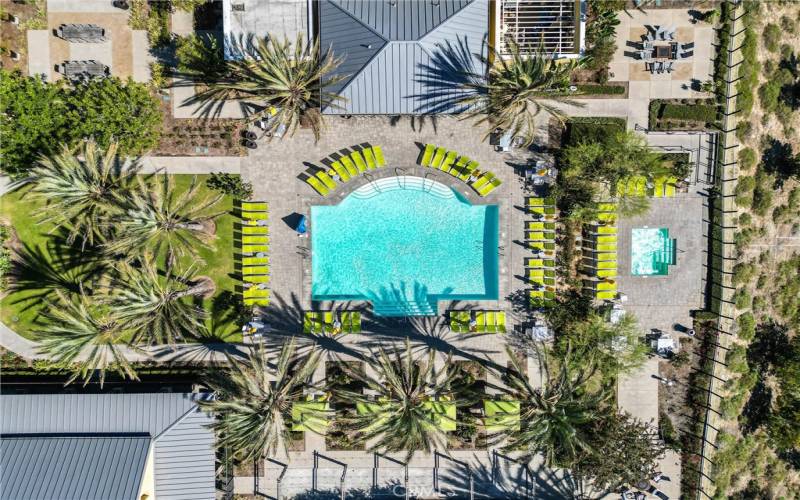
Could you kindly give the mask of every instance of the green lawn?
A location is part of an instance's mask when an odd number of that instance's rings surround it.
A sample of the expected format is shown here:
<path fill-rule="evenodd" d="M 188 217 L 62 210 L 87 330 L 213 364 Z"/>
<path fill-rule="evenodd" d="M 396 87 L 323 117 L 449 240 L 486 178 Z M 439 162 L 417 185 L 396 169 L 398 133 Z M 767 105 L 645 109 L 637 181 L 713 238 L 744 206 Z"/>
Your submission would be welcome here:
<path fill-rule="evenodd" d="M 225 214 L 216 219 L 216 238 L 211 242 L 210 249 L 199 248 L 199 259 L 184 257 L 180 262 L 185 266 L 197 264 L 197 275 L 210 277 L 216 284 L 215 296 L 202 301 L 202 307 L 209 313 L 207 324 L 214 334 L 210 341 L 241 341 L 239 317 L 235 310 L 242 298 L 236 293 L 237 280 L 232 277 L 234 270 L 233 231 L 236 218 L 233 214 L 234 199 L 226 195 L 213 211 L 225 211 Z M 35 249 L 41 249 L 44 260 L 54 261 L 52 252 L 48 250 L 48 243 L 51 239 L 47 233 L 52 230 L 52 224 L 36 224 L 34 214 L 38 206 L 26 194 L 26 188 L 5 195 L 0 198 L 0 217 L 11 222 L 20 241 Z M 4 323 L 26 338 L 35 339 L 33 329 L 36 319 L 46 302 L 40 298 L 42 290 L 24 290 L 9 294 L 0 301 L 0 317 Z M 186 191 L 191 181 L 192 175 L 172 175 L 175 188 L 178 192 Z M 206 175 L 198 175 L 198 183 L 202 187 L 200 197 L 213 193 L 205 187 Z"/>

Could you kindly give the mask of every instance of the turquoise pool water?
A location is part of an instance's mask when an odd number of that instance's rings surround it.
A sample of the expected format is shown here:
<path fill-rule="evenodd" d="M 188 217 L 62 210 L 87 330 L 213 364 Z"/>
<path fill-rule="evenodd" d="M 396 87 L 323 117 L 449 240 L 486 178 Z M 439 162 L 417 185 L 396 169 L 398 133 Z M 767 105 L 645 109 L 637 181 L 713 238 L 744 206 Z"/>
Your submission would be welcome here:
<path fill-rule="evenodd" d="M 494 300 L 498 298 L 498 207 L 494 205 L 472 205 L 447 186 L 417 177 L 402 176 L 379 180 L 361 187 L 335 206 L 312 206 L 311 211 L 312 274 L 312 300 L 370 300 L 376 314 L 387 316 L 436 315 L 436 300 Z"/>
<path fill-rule="evenodd" d="M 631 261 L 631 274 L 636 275 L 668 275 L 668 265 L 675 265 L 675 250 L 673 242 L 669 237 L 669 231 L 665 228 L 633 228 L 632 232 Z"/>

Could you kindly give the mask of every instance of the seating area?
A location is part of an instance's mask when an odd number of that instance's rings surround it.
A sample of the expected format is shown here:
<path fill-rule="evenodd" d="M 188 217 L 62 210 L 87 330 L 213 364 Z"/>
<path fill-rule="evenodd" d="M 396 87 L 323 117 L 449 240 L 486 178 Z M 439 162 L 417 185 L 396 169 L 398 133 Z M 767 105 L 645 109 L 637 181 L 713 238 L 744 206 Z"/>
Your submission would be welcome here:
<path fill-rule="evenodd" d="M 330 311 L 306 311 L 304 315 L 303 326 L 303 333 L 310 334 L 324 334 L 361 333 L 361 312 L 347 311 L 338 312 Z"/>
<path fill-rule="evenodd" d="M 329 413 L 331 412 L 331 408 L 328 395 L 326 394 L 308 395 L 305 401 L 298 401 L 293 404 L 291 410 L 291 417 L 292 421 L 291 428 L 292 432 L 304 432 L 308 431 L 320 434 L 325 434 L 330 423 Z"/>
<path fill-rule="evenodd" d="M 520 401 L 514 400 L 483 400 L 484 410 L 484 425 L 487 433 L 491 434 L 494 433 L 506 432 L 510 430 L 519 430 L 520 426 Z"/>
<path fill-rule="evenodd" d="M 556 228 L 556 212 L 555 199 L 550 197 L 529 197 L 526 201 L 526 210 L 536 220 L 526 221 L 525 232 L 526 245 L 532 250 L 534 256 L 525 259 L 525 278 L 532 284 L 533 288 L 528 294 L 533 308 L 545 307 L 551 304 L 555 297 L 556 272 L 555 268 Z"/>
<path fill-rule="evenodd" d="M 597 300 L 611 300 L 615 298 L 617 293 L 617 285 L 616 280 L 618 272 L 617 251 L 617 205 L 613 202 L 598 203 L 598 221 L 584 226 L 583 273 L 594 278 L 585 280 L 584 286 L 592 291 Z"/>
<path fill-rule="evenodd" d="M 673 176 L 660 175 L 654 178 L 651 184 L 645 176 L 633 176 L 619 180 L 616 186 L 616 196 L 640 196 L 663 197 L 674 197 L 676 193 L 678 179 Z"/>
<path fill-rule="evenodd" d="M 430 414 L 430 421 L 440 429 L 445 432 L 454 432 L 457 428 L 457 424 L 456 420 L 457 412 L 457 407 L 455 402 L 451 401 L 448 396 L 443 396 L 438 399 L 423 402 L 423 406 Z M 357 403 L 356 408 L 358 415 L 376 415 L 375 424 L 377 425 L 385 419 L 380 415 L 387 408 L 387 404 L 377 401 L 373 403 Z"/>
<path fill-rule="evenodd" d="M 380 146 L 371 146 L 363 147 L 359 146 L 359 149 L 353 149 L 351 153 L 347 155 L 338 154 L 322 161 L 330 169 L 326 170 L 321 170 L 309 175 L 305 180 L 320 196 L 327 196 L 337 187 L 337 183 L 345 183 L 357 177 L 367 171 L 385 167 L 386 163 L 382 150 Z"/>
<path fill-rule="evenodd" d="M 429 144 L 425 144 L 417 163 L 422 166 L 440 170 L 468 183 L 480 196 L 485 197 L 501 185 L 502 181 L 489 171 L 481 171 L 477 162 L 454 151 L 449 151 L 444 148 Z"/>
<path fill-rule="evenodd" d="M 270 278 L 269 261 L 267 254 L 269 250 L 268 204 L 264 202 L 252 202 L 242 201 L 241 206 L 241 220 L 240 225 L 241 239 L 241 251 L 240 260 L 243 285 L 243 301 L 246 306 L 265 306 L 269 305 L 270 292 L 268 286 Z"/>
<path fill-rule="evenodd" d="M 449 324 L 451 331 L 461 333 L 506 333 L 506 315 L 504 311 L 479 311 L 451 310 L 449 313 Z"/>

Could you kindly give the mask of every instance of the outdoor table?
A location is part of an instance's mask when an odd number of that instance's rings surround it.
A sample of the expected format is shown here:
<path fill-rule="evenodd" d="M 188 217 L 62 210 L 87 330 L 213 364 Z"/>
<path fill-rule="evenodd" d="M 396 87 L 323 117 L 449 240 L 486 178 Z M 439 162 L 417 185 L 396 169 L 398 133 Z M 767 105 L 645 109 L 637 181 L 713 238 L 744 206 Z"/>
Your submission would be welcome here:
<path fill-rule="evenodd" d="M 67 41 L 76 42 L 96 42 L 103 41 L 105 37 L 105 29 L 99 26 L 91 24 L 62 24 L 58 29 L 59 36 Z"/>
<path fill-rule="evenodd" d="M 108 67 L 100 62 L 91 60 L 93 61 L 66 61 L 63 65 L 63 72 L 66 77 L 73 78 L 83 76 L 103 76 L 107 75 Z"/>
<path fill-rule="evenodd" d="M 669 45 L 658 45 L 654 47 L 655 51 L 654 57 L 658 59 L 667 59 L 671 58 L 672 54 L 672 47 Z"/>

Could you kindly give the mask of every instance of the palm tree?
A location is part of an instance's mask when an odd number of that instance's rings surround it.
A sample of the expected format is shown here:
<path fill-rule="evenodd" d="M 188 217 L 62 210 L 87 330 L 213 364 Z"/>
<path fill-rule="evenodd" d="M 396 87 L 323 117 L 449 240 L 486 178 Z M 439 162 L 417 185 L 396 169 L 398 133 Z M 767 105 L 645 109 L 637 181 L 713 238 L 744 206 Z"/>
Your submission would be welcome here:
<path fill-rule="evenodd" d="M 196 95 L 194 100 L 205 104 L 205 112 L 209 113 L 213 107 L 218 107 L 221 102 L 232 100 L 254 102 L 264 108 L 248 117 L 251 122 L 263 117 L 268 119 L 268 132 L 274 132 L 281 126 L 285 126 L 289 135 L 293 135 L 300 123 L 308 124 L 318 140 L 324 124 L 321 108 L 332 106 L 342 97 L 324 89 L 342 80 L 342 76 L 329 75 L 340 65 L 341 60 L 328 51 L 321 53 L 318 40 L 310 45 L 299 34 L 293 45 L 287 38 L 282 43 L 271 36 L 263 38 L 250 38 L 246 42 L 240 41 L 236 50 L 242 54 L 241 58 L 228 60 L 225 75 L 208 83 L 208 88 Z"/>
<path fill-rule="evenodd" d="M 133 333 L 133 342 L 151 344 L 171 344 L 188 336 L 192 336 L 203 328 L 204 310 L 186 299 L 206 295 L 212 290 L 213 284 L 210 280 L 201 280 L 194 276 L 192 266 L 181 274 L 173 274 L 170 267 L 164 275 L 160 276 L 153 259 L 146 255 L 138 268 L 123 262 L 120 271 L 111 282 L 111 294 L 106 301 L 113 309 L 115 318 L 119 325 Z"/>
<path fill-rule="evenodd" d="M 76 239 L 81 238 L 83 246 L 104 240 L 106 233 L 103 222 L 109 214 L 116 212 L 121 201 L 127 198 L 133 184 L 133 178 L 141 170 L 138 160 L 131 162 L 121 161 L 117 156 L 117 143 L 112 143 L 104 152 L 92 139 L 83 143 L 78 152 L 63 144 L 61 153 L 48 157 L 42 156 L 26 177 L 16 184 L 32 184 L 31 194 L 46 203 L 37 213 L 41 222 L 68 229 L 68 243 L 72 244 Z"/>
<path fill-rule="evenodd" d="M 377 354 L 374 368 L 379 377 L 374 378 L 364 373 L 344 367 L 349 376 L 361 382 L 375 395 L 374 399 L 360 393 L 342 391 L 338 394 L 348 402 L 370 409 L 345 419 L 345 426 L 356 432 L 356 441 L 362 443 L 375 440 L 369 451 L 393 452 L 406 451 L 406 462 L 417 450 L 429 453 L 434 449 L 446 449 L 447 437 L 441 427 L 444 422 L 452 419 L 442 414 L 432 412 L 432 402 L 441 396 L 448 397 L 448 403 L 458 405 L 458 401 L 452 399 L 451 383 L 456 373 L 437 373 L 434 369 L 434 350 L 429 350 L 427 357 L 415 358 L 412 354 L 410 343 L 407 339 L 405 352 L 398 351 L 393 355 L 387 354 L 382 348 Z"/>
<path fill-rule="evenodd" d="M 76 299 L 69 298 L 62 293 L 58 292 L 59 301 L 52 303 L 43 314 L 40 325 L 33 330 L 39 340 L 39 351 L 55 361 L 70 366 L 74 373 L 67 383 L 71 383 L 79 377 L 83 379 L 85 386 L 96 373 L 102 388 L 107 370 L 114 371 L 127 378 L 139 380 L 132 365 L 126 358 L 123 349 L 127 332 L 121 328 L 114 318 L 101 312 L 99 308 L 93 305 L 88 297 L 82 294 Z"/>
<path fill-rule="evenodd" d="M 589 448 L 586 432 L 588 425 L 596 419 L 599 411 L 607 397 L 606 393 L 590 393 L 587 389 L 587 383 L 597 370 L 591 359 L 582 360 L 583 368 L 577 369 L 571 359 L 571 353 L 567 352 L 556 373 L 552 373 L 549 357 L 546 350 L 541 350 L 538 356 L 543 376 L 542 387 L 534 388 L 520 367 L 513 353 L 508 353 L 514 368 L 507 373 L 508 396 L 521 402 L 519 430 L 511 429 L 494 436 L 495 441 L 507 436 L 506 450 L 526 450 L 531 455 L 539 453 L 544 455 L 546 464 L 550 467 L 556 466 L 567 467 L 575 459 L 577 452 Z"/>
<path fill-rule="evenodd" d="M 117 230 L 118 237 L 104 245 L 109 253 L 131 256 L 149 253 L 158 256 L 166 255 L 168 267 L 174 266 L 176 257 L 187 255 L 196 256 L 198 247 L 208 248 L 207 242 L 213 238 L 206 225 L 225 212 L 209 212 L 222 198 L 223 194 L 201 197 L 199 193 L 203 186 L 193 177 L 190 186 L 177 195 L 170 175 L 158 175 L 158 186 L 151 186 L 144 182 L 133 193 L 124 210 L 114 217 L 112 223 Z"/>
<path fill-rule="evenodd" d="M 543 111 L 564 123 L 565 115 L 553 102 L 558 101 L 575 106 L 584 105 L 567 97 L 571 74 L 582 62 L 576 59 L 558 62 L 545 54 L 542 46 L 534 55 L 522 55 L 519 44 L 511 40 L 507 44 L 507 54 L 502 54 L 490 46 L 490 57 L 483 61 L 490 67 L 488 76 L 474 75 L 461 83 L 462 97 L 459 103 L 468 107 L 466 117 L 477 118 L 476 124 L 488 124 L 487 138 L 497 127 L 511 133 L 513 137 L 524 139 L 526 146 L 533 141 L 535 130 L 535 117 Z"/>
<path fill-rule="evenodd" d="M 206 384 L 216 395 L 215 399 L 201 403 L 217 417 L 211 427 L 216 431 L 218 446 L 232 450 L 236 458 L 243 460 L 255 460 L 265 455 L 274 456 L 278 450 L 287 451 L 287 444 L 290 440 L 290 427 L 288 421 L 293 403 L 303 398 L 303 392 L 320 360 L 320 351 L 315 351 L 301 359 L 296 354 L 294 344 L 292 340 L 283 345 L 274 365 L 270 364 L 262 344 L 257 348 L 252 349 L 246 362 L 230 359 L 230 371 L 214 371 Z"/>

